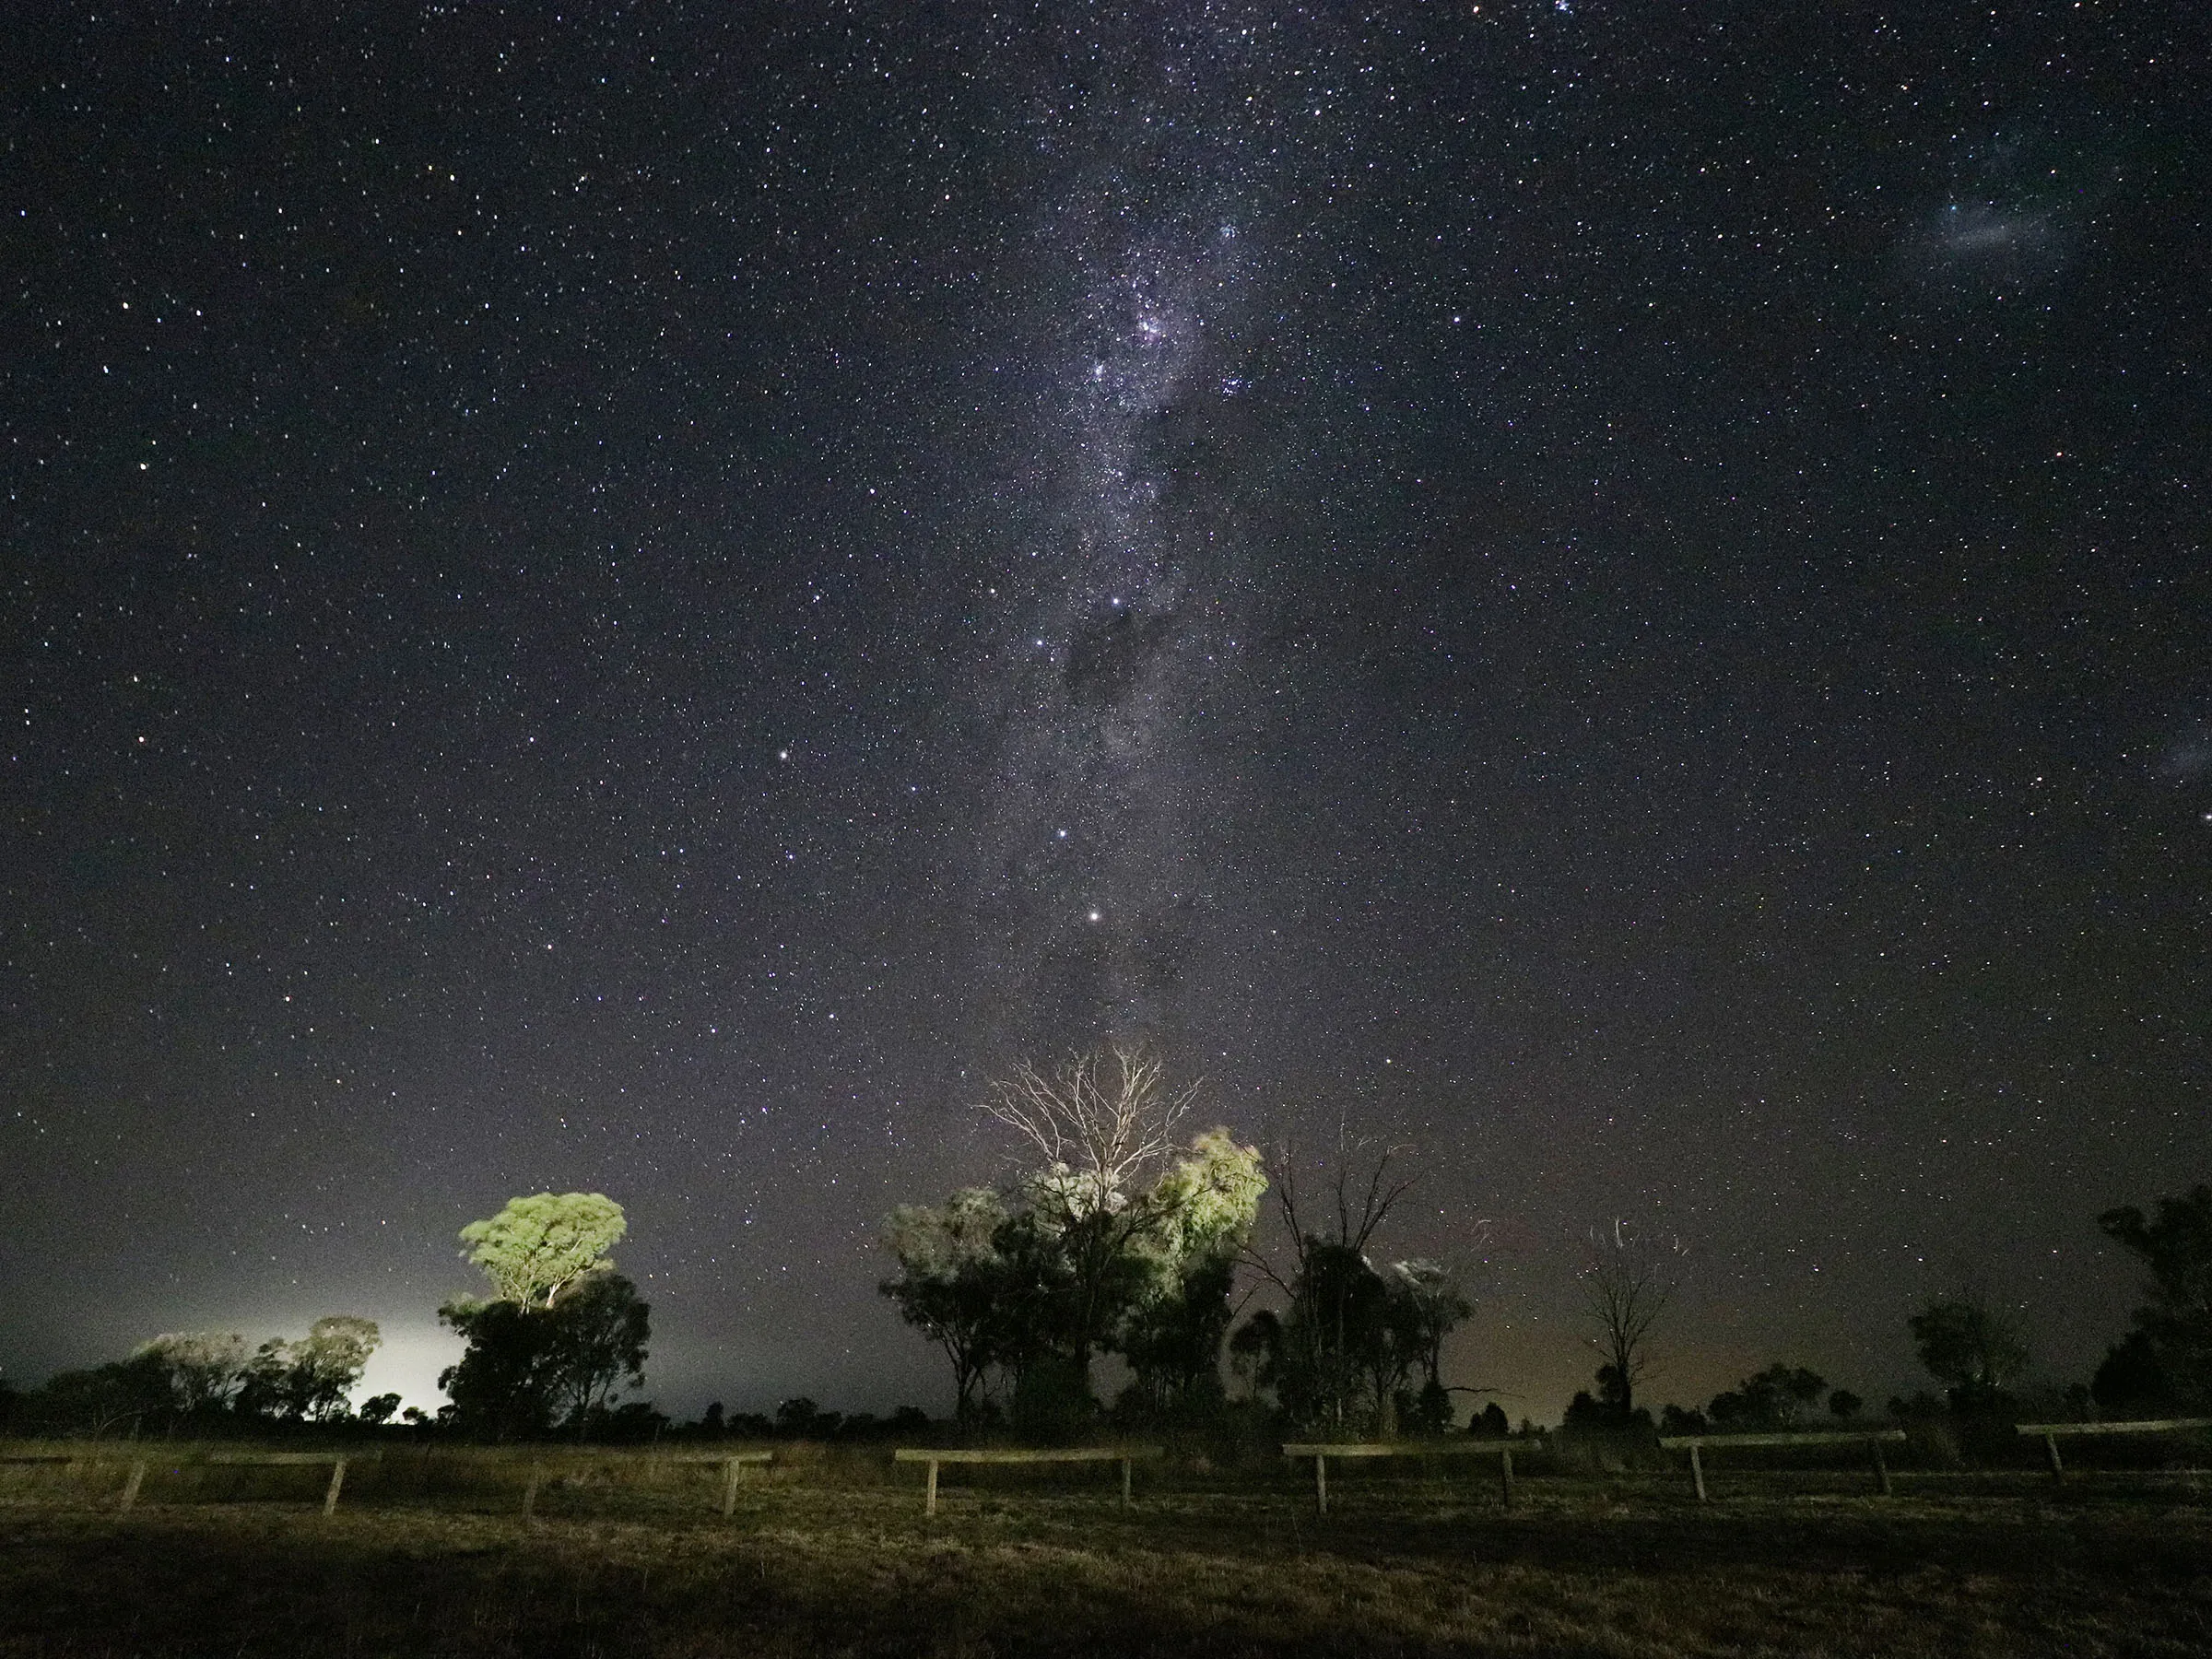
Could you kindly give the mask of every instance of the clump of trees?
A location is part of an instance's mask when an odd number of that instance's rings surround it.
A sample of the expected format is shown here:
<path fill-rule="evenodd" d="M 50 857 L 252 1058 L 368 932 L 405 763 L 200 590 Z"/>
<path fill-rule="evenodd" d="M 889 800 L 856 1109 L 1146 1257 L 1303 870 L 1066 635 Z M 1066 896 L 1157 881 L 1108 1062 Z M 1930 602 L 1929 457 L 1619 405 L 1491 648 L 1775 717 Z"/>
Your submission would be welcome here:
<path fill-rule="evenodd" d="M 619 1415 L 613 1402 L 624 1387 L 641 1384 L 650 1340 L 650 1309 L 631 1281 L 616 1271 L 607 1253 L 627 1230 L 621 1206 L 601 1194 L 541 1194 L 510 1200 L 499 1214 L 461 1230 L 465 1258 L 486 1273 L 496 1293 L 488 1299 L 459 1299 L 440 1308 L 440 1318 L 465 1340 L 463 1358 L 438 1379 L 452 1402 L 440 1419 L 465 1433 L 496 1441 L 527 1438 L 562 1430 L 582 1437 Z"/>
<path fill-rule="evenodd" d="M 1159 1421 L 1203 1411 L 1220 1395 L 1219 1362 L 1236 1260 L 1249 1242 L 1265 1181 L 1258 1153 L 1218 1127 L 1183 1141 L 1181 1132 L 1196 1090 L 1171 1087 L 1162 1060 L 1146 1050 L 1125 1046 L 1075 1055 L 1050 1070 L 1024 1064 L 994 1085 L 982 1110 L 1017 1137 L 1036 1162 L 1004 1190 L 967 1188 L 937 1206 L 901 1206 L 886 1220 L 885 1245 L 896 1266 L 879 1286 L 907 1321 L 942 1348 L 953 1370 L 959 1420 L 1006 1415 L 1023 1431 L 1050 1438 L 1077 1431 L 1100 1414 L 1091 1385 L 1094 1358 L 1119 1352 L 1134 1377 L 1115 1408 L 1127 1420 Z"/>
<path fill-rule="evenodd" d="M 1302 1202 L 1288 1156 L 1270 1164 L 1221 1126 L 1182 1139 L 1195 1090 L 1171 1087 L 1158 1055 L 1125 1045 L 1073 1056 L 1052 1070 L 1024 1065 L 993 1086 L 982 1110 L 1014 1135 L 1035 1161 L 1004 1188 L 966 1188 L 936 1206 L 900 1206 L 887 1219 L 883 1242 L 896 1266 L 879 1286 L 908 1322 L 940 1347 L 952 1370 L 958 1417 L 964 1424 L 1004 1418 L 1033 1436 L 1071 1434 L 1101 1414 L 1092 1390 L 1092 1359 L 1118 1354 L 1132 1376 L 1112 1409 L 1124 1424 L 1218 1421 L 1229 1406 L 1221 1371 L 1225 1349 L 1256 1401 L 1286 1426 L 1345 1432 L 1439 1431 L 1452 1422 L 1451 1392 L 1441 1377 L 1444 1339 L 1471 1309 L 1450 1270 L 1432 1260 L 1372 1261 L 1371 1241 L 1407 1186 L 1384 1155 L 1358 1174 L 1340 1165 L 1316 1205 Z M 1271 1189 L 1290 1245 L 1281 1264 L 1253 1249 L 1261 1204 Z M 1231 1335 L 1241 1269 L 1280 1302 L 1256 1312 Z"/>
<path fill-rule="evenodd" d="M 11 1414 L 27 1430 L 65 1434 L 199 1433 L 220 1435 L 292 1425 L 335 1426 L 354 1419 L 348 1398 L 382 1339 L 376 1323 L 350 1314 L 320 1318 L 303 1338 L 271 1339 L 250 1353 L 243 1335 L 228 1332 L 164 1333 L 140 1345 L 127 1359 L 90 1369 L 60 1372 L 39 1389 L 14 1401 Z M 396 1396 L 365 1403 L 360 1419 L 376 1421 L 396 1406 Z"/>
<path fill-rule="evenodd" d="M 1260 1275 L 1282 1295 L 1284 1308 L 1262 1310 L 1239 1329 L 1231 1344 L 1236 1361 L 1260 1395 L 1272 1400 L 1286 1421 L 1298 1430 L 1395 1434 L 1401 1428 L 1433 1433 L 1449 1427 L 1453 1413 L 1441 1366 L 1444 1339 L 1472 1310 L 1449 1270 L 1436 1262 L 1417 1258 L 1377 1266 L 1367 1253 L 1372 1239 L 1413 1182 L 1394 1175 L 1389 1153 L 1373 1159 L 1363 1176 L 1340 1162 L 1316 1207 L 1302 1202 L 1288 1155 L 1276 1188 L 1278 1209 L 1291 1245 L 1287 1272 L 1259 1255 L 1251 1258 Z"/>

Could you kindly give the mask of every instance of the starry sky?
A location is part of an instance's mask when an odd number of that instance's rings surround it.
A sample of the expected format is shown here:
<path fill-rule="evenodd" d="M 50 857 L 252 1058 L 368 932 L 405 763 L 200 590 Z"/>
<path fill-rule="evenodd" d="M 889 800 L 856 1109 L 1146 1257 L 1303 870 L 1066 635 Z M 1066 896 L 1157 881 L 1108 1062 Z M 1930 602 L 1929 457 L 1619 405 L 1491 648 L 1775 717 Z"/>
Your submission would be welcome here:
<path fill-rule="evenodd" d="M 1479 1301 L 1452 1370 L 1542 1417 L 1589 1378 L 1572 1298 L 1577 1240 L 1616 1215 L 1680 1236 L 1693 1265 L 1651 1394 L 1694 1401 L 1780 1358 L 1877 1397 L 1914 1383 L 1904 1315 L 1967 1277 L 2022 1309 L 2047 1380 L 2083 1378 L 2123 1327 L 2133 1277 L 2091 1218 L 2212 1177 L 2212 727 L 2206 32 L 2194 8 L 1486 0 L 1482 4 L 857 4 L 51 7 L 12 19 L 0 116 L 0 1362 L 20 1382 L 177 1328 L 295 1329 L 334 1310 L 380 1318 L 392 1341 L 371 1379 L 429 1404 L 438 1300 L 472 1285 L 453 1234 L 519 1191 L 605 1190 L 631 1216 L 620 1260 L 655 1304 L 653 1393 L 668 1407 L 948 1404 L 941 1363 L 875 1295 L 882 1213 L 1015 1169 L 973 1107 L 995 1070 L 1115 1034 L 1156 1041 L 1241 1136 L 1302 1148 L 1400 1144 L 1424 1180 L 1378 1243 L 1461 1264 Z"/>

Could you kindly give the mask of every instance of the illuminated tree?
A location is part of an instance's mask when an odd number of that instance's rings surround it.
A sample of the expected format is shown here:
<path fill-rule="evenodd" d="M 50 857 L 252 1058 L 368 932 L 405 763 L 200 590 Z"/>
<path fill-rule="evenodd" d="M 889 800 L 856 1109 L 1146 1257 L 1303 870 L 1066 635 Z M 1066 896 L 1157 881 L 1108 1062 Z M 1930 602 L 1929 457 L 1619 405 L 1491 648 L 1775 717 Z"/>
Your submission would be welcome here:
<path fill-rule="evenodd" d="M 1608 1227 L 1593 1230 L 1579 1277 L 1588 1316 L 1595 1328 L 1590 1340 L 1604 1359 L 1598 1376 L 1605 1404 L 1622 1420 L 1633 1415 L 1635 1388 L 1654 1368 L 1653 1337 L 1655 1327 L 1679 1288 L 1687 1251 L 1678 1241 L 1642 1234 L 1617 1218 Z"/>
<path fill-rule="evenodd" d="M 1220 1349 L 1234 1314 L 1230 1299 L 1239 1261 L 1251 1241 L 1266 1182 L 1258 1148 L 1238 1146 L 1227 1129 L 1218 1127 L 1194 1137 L 1189 1153 L 1161 1175 L 1147 1199 L 1165 1215 L 1159 1229 L 1137 1245 L 1145 1277 L 1112 1339 L 1135 1372 L 1131 1398 L 1148 1415 L 1196 1409 L 1220 1397 Z"/>
<path fill-rule="evenodd" d="M 244 1414 L 298 1420 L 329 1421 L 346 1416 L 351 1393 L 382 1339 L 376 1322 L 356 1316 L 335 1315 L 317 1320 L 306 1337 L 293 1342 L 278 1338 L 264 1343 L 245 1367 L 237 1406 Z"/>
<path fill-rule="evenodd" d="M 982 1408 L 993 1374 L 1009 1379 L 1015 1422 L 1030 1432 L 1063 1433 L 1080 1428 L 1097 1410 L 1088 1382 L 1091 1358 L 1102 1347 L 1117 1347 L 1131 1360 L 1136 1395 L 1157 1408 L 1195 1395 L 1217 1369 L 1230 1284 L 1265 1184 L 1258 1155 L 1218 1128 L 1195 1137 L 1180 1157 L 1176 1135 L 1195 1091 L 1170 1088 L 1162 1062 L 1140 1048 L 1123 1046 L 1073 1056 L 1051 1071 L 1025 1064 L 993 1084 L 981 1110 L 1018 1135 L 1041 1164 L 1001 1193 L 968 1188 L 939 1206 L 902 1206 L 886 1219 L 885 1243 L 898 1268 L 878 1286 L 905 1319 L 944 1349 L 954 1368 L 958 1410 L 965 1419 Z"/>
<path fill-rule="evenodd" d="M 500 1299 L 524 1306 L 550 1307 L 564 1288 L 604 1264 L 607 1253 L 627 1230 L 622 1206 L 600 1194 L 547 1193 L 511 1199 L 497 1216 L 473 1222 L 460 1230 L 465 1258 L 491 1278 Z"/>
<path fill-rule="evenodd" d="M 900 1206 L 887 1219 L 884 1243 L 899 1265 L 878 1288 L 897 1304 L 903 1318 L 943 1349 L 955 1371 L 957 1418 L 965 1423 L 977 1414 L 987 1372 L 1004 1358 L 1007 1263 L 996 1237 L 1009 1217 L 1003 1199 L 990 1189 L 971 1188 L 956 1193 L 942 1206 Z"/>
<path fill-rule="evenodd" d="M 1195 1086 L 1176 1089 L 1168 1085 L 1163 1061 L 1139 1047 L 1121 1045 L 1072 1056 L 1051 1073 L 1024 1063 L 993 1085 L 982 1110 L 1028 1141 L 1044 1162 L 1023 1184 L 1021 1194 L 1027 1223 L 1055 1252 L 1065 1270 L 1065 1291 L 1054 1299 L 1059 1354 L 1066 1362 L 1070 1386 L 1088 1394 L 1089 1363 L 1143 1281 L 1137 1253 L 1162 1234 L 1177 1214 L 1178 1200 L 1146 1184 L 1176 1148 L 1175 1132 L 1196 1093 Z"/>

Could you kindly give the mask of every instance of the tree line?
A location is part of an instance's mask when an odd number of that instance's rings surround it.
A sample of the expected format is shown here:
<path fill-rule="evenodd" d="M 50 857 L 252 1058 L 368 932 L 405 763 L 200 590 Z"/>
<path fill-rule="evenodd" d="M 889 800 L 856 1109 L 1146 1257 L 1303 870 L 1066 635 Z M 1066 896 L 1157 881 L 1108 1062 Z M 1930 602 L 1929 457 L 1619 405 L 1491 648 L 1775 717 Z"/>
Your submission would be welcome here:
<path fill-rule="evenodd" d="M 1444 1378 L 1444 1341 L 1474 1311 L 1452 1270 L 1436 1261 L 1382 1257 L 1375 1241 L 1409 1185 L 1387 1153 L 1336 1167 L 1315 1192 L 1300 1191 L 1295 1160 L 1241 1145 L 1222 1126 L 1182 1138 L 1196 1091 L 1171 1087 L 1160 1059 L 1140 1049 L 1076 1054 L 1053 1069 L 1023 1065 L 994 1086 L 982 1108 L 1030 1154 L 1029 1169 L 999 1186 L 962 1188 L 940 1204 L 901 1206 L 888 1218 L 883 1245 L 895 1266 L 879 1288 L 950 1363 L 959 1421 L 1037 1437 L 1065 1437 L 1095 1426 L 1194 1426 L 1242 1415 L 1256 1431 L 1347 1435 L 1441 1432 L 1455 1425 L 1454 1394 L 1496 1394 Z M 1567 1410 L 1569 1429 L 1642 1434 L 1789 1429 L 1819 1418 L 1855 1423 L 1867 1403 L 1800 1364 L 1774 1363 L 1697 1408 L 1666 1404 L 1655 1418 L 1641 1397 L 1688 1263 L 1681 1241 L 1618 1221 L 1592 1231 L 1579 1275 L 1587 1337 L 1601 1363 Z M 2144 1212 L 2129 1206 L 2100 1215 L 2096 1225 L 2147 1268 L 2146 1300 L 2090 1380 L 2065 1391 L 2065 1408 L 2111 1418 L 2212 1411 L 2212 1187 L 2201 1186 Z M 1907 1323 L 1916 1354 L 1944 1392 L 1890 1397 L 1893 1420 L 1947 1415 L 1979 1424 L 2017 1419 L 2029 1348 L 2018 1322 L 1983 1294 L 1969 1288 L 1930 1300 Z M 1095 1397 L 1092 1359 L 1107 1352 L 1123 1359 L 1129 1381 L 1112 1403 Z M 1272 1196 L 1286 1244 L 1275 1253 L 1255 1247 L 1262 1205 Z M 1506 1433 L 1508 1417 L 1495 1397 L 1466 1424 L 1471 1433 Z M 1244 1384 L 1241 1400 L 1228 1397 L 1224 1371 Z"/>
<path fill-rule="evenodd" d="M 1377 1244 L 1412 1181 L 1392 1151 L 1340 1161 L 1316 1183 L 1283 1151 L 1269 1158 L 1218 1125 L 1189 1134 L 1197 1090 L 1173 1085 L 1159 1055 L 1117 1046 L 1014 1070 L 992 1085 L 982 1108 L 1029 1156 L 1018 1176 L 894 1210 L 885 1223 L 883 1295 L 949 1362 L 958 1426 L 1061 1441 L 1109 1427 L 1357 1435 L 1439 1434 L 1456 1426 L 1455 1396 L 1490 1397 L 1467 1431 L 1502 1436 L 1510 1427 L 1498 1390 L 1447 1380 L 1445 1343 L 1475 1310 L 1452 1268 L 1424 1257 L 1389 1258 Z M 394 1425 L 481 1440 L 649 1438 L 673 1427 L 649 1403 L 620 1397 L 642 1386 L 652 1309 L 610 1258 L 628 1229 L 621 1205 L 598 1193 L 522 1195 L 459 1231 L 465 1259 L 484 1274 L 488 1291 L 438 1309 L 465 1348 L 439 1380 L 448 1403 L 429 1414 L 388 1394 L 351 1403 L 382 1335 L 372 1320 L 338 1313 L 252 1348 L 237 1332 L 167 1333 L 106 1366 L 61 1373 L 28 1394 L 0 1385 L 0 1429 L 15 1433 L 217 1433 Z M 1681 1241 L 1618 1221 L 1591 1231 L 1578 1277 L 1596 1374 L 1567 1408 L 1566 1428 L 1643 1436 L 1798 1427 L 1810 1420 L 1858 1421 L 1866 1403 L 1801 1365 L 1773 1363 L 1697 1408 L 1644 1400 L 1688 1256 Z M 2066 1391 L 2066 1409 L 2116 1418 L 2212 1413 L 2212 1186 L 2103 1213 L 2096 1225 L 2147 1269 L 2146 1300 L 2091 1379 Z M 2030 1351 L 2017 1320 L 1971 1289 L 1932 1299 L 1908 1320 L 1915 1352 L 1944 1392 L 1889 1399 L 1889 1418 L 2009 1421 Z M 719 1403 L 686 1433 L 814 1436 L 914 1431 L 928 1418 L 912 1406 L 889 1419 L 845 1418 L 796 1397 L 770 1416 L 725 1417 Z M 1097 1397 L 1097 1360 L 1116 1356 L 1128 1379 L 1112 1402 Z M 1260 1248 L 1261 1212 L 1272 1203 L 1284 1242 Z"/>
<path fill-rule="evenodd" d="M 540 1437 L 557 1432 L 613 1438 L 657 1418 L 649 1406 L 615 1406 L 620 1391 L 641 1383 L 650 1336 L 650 1308 L 607 1254 L 628 1228 L 621 1206 L 601 1194 L 541 1194 L 512 1199 L 496 1216 L 468 1224 L 460 1233 L 465 1257 L 490 1281 L 489 1296 L 458 1298 L 439 1308 L 440 1320 L 464 1338 L 463 1358 L 438 1379 L 450 1402 L 432 1417 L 386 1393 L 354 1406 L 351 1398 L 382 1338 L 374 1321 L 343 1313 L 317 1320 L 304 1338 L 273 1338 L 250 1351 L 241 1334 L 223 1332 L 171 1333 L 153 1337 L 119 1362 L 59 1374 L 29 1394 L 0 1388 L 0 1420 L 14 1432 L 213 1434 L 405 1423 L 490 1441 Z"/>

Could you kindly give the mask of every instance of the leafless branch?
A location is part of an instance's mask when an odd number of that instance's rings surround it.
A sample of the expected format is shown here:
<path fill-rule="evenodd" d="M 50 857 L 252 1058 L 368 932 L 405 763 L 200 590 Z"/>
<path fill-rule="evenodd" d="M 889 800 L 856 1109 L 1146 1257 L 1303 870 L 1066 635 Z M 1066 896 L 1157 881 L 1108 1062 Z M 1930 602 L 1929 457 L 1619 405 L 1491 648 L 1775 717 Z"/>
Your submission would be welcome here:
<path fill-rule="evenodd" d="M 1167 1086 L 1165 1062 L 1154 1053 L 1134 1046 L 1119 1045 L 1070 1056 L 1049 1073 L 1026 1061 L 994 1084 L 982 1110 L 1029 1141 L 1043 1158 L 1046 1170 L 1075 1177 L 1069 1206 L 1078 1215 L 1122 1208 L 1146 1171 L 1177 1149 L 1176 1129 L 1199 1090 L 1196 1083 L 1176 1091 Z"/>
<path fill-rule="evenodd" d="M 1618 1380 L 1619 1400 L 1624 1411 L 1632 1405 L 1635 1384 L 1653 1370 L 1652 1333 L 1679 1288 L 1686 1248 L 1678 1240 L 1642 1235 L 1617 1218 L 1606 1228 L 1593 1229 L 1580 1282 L 1596 1331 L 1591 1339 Z"/>

